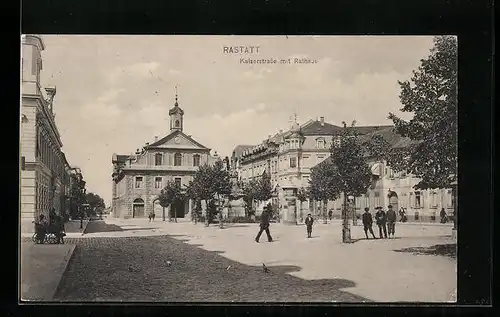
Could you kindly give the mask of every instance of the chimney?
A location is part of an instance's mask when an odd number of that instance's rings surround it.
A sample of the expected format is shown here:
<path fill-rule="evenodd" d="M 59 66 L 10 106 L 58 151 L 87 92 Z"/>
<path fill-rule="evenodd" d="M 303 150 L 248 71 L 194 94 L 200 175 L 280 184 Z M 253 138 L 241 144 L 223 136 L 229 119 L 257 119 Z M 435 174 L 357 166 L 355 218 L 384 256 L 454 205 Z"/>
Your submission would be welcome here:
<path fill-rule="evenodd" d="M 280 134 L 284 132 L 283 131 L 281 128 L 279 131 Z"/>
<path fill-rule="evenodd" d="M 158 140 L 158 136 L 155 136 L 154 139 L 155 142 L 159 141 Z"/>
<path fill-rule="evenodd" d="M 324 116 L 321 116 L 320 118 L 320 122 L 321 126 L 324 126 L 324 118 L 325 120 Z"/>
<path fill-rule="evenodd" d="M 146 142 L 145 145 L 148 146 L 149 146 L 149 142 Z"/>
<path fill-rule="evenodd" d="M 138 149 L 137 148 L 135 154 L 138 154 L 136 155 L 140 154 L 140 150 Z"/>

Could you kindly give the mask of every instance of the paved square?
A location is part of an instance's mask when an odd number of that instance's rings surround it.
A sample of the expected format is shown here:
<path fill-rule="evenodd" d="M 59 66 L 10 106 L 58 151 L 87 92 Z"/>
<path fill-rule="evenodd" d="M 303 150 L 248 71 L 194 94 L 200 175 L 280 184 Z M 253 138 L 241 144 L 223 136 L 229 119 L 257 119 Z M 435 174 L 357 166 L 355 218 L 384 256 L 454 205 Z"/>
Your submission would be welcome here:
<path fill-rule="evenodd" d="M 207 228 L 202 224 L 195 225 L 188 222 L 173 223 L 157 221 L 151 223 L 146 220 L 122 220 L 108 219 L 100 232 L 89 232 L 83 239 L 102 237 L 140 237 L 168 235 L 185 243 L 207 251 L 215 251 L 223 257 L 241 264 L 260 268 L 264 262 L 271 270 L 275 267 L 294 267 L 285 273 L 306 281 L 344 280 L 348 282 L 340 289 L 366 300 L 381 302 L 444 302 L 451 301 L 457 284 L 456 271 L 456 259 L 447 256 L 431 255 L 420 252 L 406 252 L 409 250 L 431 250 L 434 245 L 452 245 L 451 226 L 403 224 L 396 224 L 396 239 L 360 240 L 352 244 L 341 244 L 341 223 L 335 221 L 325 225 L 320 223 L 315 225 L 311 239 L 306 238 L 305 226 L 289 226 L 278 224 L 271 225 L 271 232 L 275 241 L 272 244 L 261 238 L 261 243 L 256 243 L 254 239 L 258 229 L 258 224 L 239 224 L 229 225 L 221 230 L 215 224 Z M 365 236 L 361 226 L 352 226 L 352 239 L 360 239 Z M 312 300 L 307 296 L 296 295 L 289 299 L 284 298 L 280 300 Z M 210 279 L 210 275 L 204 278 Z M 238 287 L 237 283 L 232 287 Z"/>

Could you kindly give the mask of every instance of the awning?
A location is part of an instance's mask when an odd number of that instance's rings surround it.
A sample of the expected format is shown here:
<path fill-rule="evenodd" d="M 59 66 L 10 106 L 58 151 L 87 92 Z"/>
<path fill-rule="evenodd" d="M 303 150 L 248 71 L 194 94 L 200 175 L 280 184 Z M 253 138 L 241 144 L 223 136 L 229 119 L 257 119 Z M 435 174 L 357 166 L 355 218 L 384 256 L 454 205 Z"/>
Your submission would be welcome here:
<path fill-rule="evenodd" d="M 381 163 L 374 163 L 376 164 L 372 165 L 371 170 L 372 175 L 379 176 L 381 175 L 382 166 Z"/>

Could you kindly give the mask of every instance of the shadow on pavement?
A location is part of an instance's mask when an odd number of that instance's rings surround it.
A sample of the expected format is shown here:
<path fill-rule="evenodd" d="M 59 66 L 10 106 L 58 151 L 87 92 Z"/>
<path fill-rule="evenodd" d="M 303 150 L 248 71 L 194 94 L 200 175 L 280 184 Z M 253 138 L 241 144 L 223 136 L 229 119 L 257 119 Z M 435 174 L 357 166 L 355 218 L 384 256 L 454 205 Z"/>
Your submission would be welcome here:
<path fill-rule="evenodd" d="M 166 302 L 327 302 L 370 302 L 370 300 L 350 293 L 341 289 L 357 286 L 353 281 L 342 279 L 307 280 L 288 274 L 302 270 L 299 266 L 266 264 L 269 271 L 265 272 L 262 265 L 251 266 L 225 258 L 217 251 L 208 251 L 167 236 L 153 237 L 94 238 L 92 244 L 86 239 L 74 239 L 77 246 L 75 253 L 63 278 L 55 298 L 56 300 L 77 302 L 88 301 L 143 301 Z"/>
<path fill-rule="evenodd" d="M 426 255 L 445 256 L 453 258 L 456 258 L 457 248 L 457 244 L 440 244 L 431 246 L 423 247 L 412 247 L 395 250 L 392 251 L 399 252 L 406 252 L 415 254 L 420 255 Z"/>
<path fill-rule="evenodd" d="M 107 232 L 111 232 L 124 231 L 124 229 L 119 226 L 112 224 L 108 224 L 103 221 L 98 220 L 94 220 L 94 221 L 89 222 L 86 228 L 85 233 L 92 233 Z"/>

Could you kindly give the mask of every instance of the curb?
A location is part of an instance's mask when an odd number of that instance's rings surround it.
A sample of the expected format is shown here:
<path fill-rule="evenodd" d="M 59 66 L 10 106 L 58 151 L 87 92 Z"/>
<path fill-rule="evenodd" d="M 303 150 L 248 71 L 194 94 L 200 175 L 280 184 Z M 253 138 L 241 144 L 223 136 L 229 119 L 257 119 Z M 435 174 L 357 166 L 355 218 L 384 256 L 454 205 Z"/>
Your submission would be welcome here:
<path fill-rule="evenodd" d="M 55 297 L 58 292 L 61 285 L 61 282 L 66 272 L 70 262 L 73 260 L 75 252 L 77 245 L 75 244 L 73 244 L 71 249 L 68 253 L 70 254 L 68 255 L 66 255 L 65 258 L 68 257 L 67 261 L 65 261 L 65 262 L 62 274 L 57 286 L 54 291 L 49 300 L 50 301 L 54 300 Z"/>
<path fill-rule="evenodd" d="M 85 235 L 86 233 L 87 228 L 90 221 L 87 220 L 82 231 L 81 236 Z"/>

